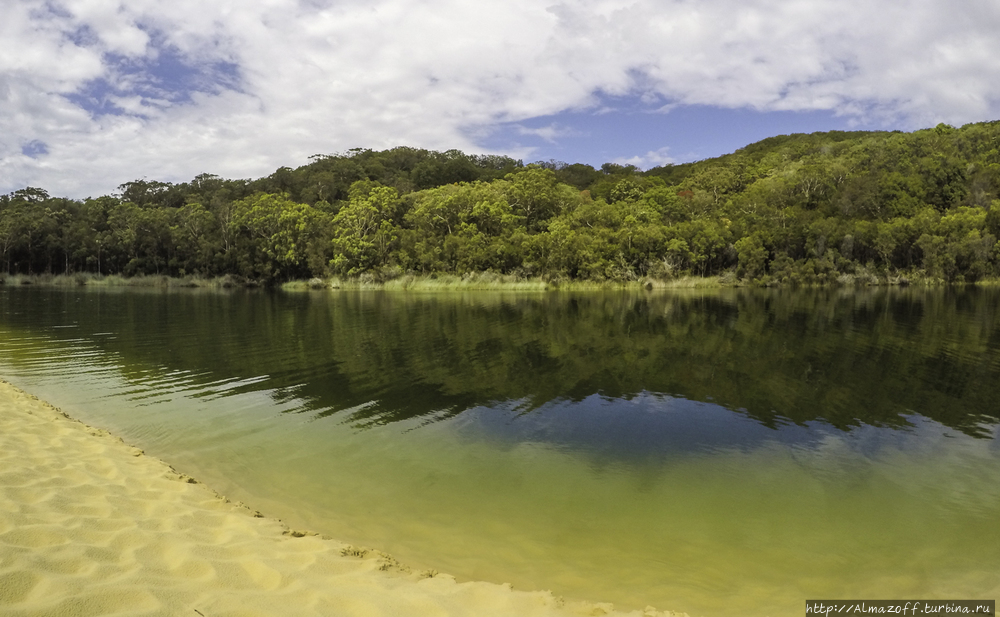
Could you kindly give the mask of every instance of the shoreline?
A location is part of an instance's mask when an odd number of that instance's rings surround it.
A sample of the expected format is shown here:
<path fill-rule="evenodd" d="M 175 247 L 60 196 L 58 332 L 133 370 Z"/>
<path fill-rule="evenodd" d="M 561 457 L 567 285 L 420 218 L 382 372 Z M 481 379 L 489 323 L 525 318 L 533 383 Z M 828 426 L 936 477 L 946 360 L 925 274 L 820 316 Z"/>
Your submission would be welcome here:
<path fill-rule="evenodd" d="M 614 615 L 636 617 L 681 617 L 669 611 L 615 611 L 611 604 L 563 600 L 550 592 L 513 590 L 510 585 L 476 581 L 459 583 L 450 575 L 429 571 L 416 572 L 381 551 L 352 546 L 309 531 L 289 529 L 281 520 L 266 518 L 242 503 L 234 502 L 104 430 L 88 426 L 0 378 L 0 613 L 14 617 L 90 614 L 241 616 L 310 615 L 379 616 L 470 615 L 559 617 L 577 615 Z"/>
<path fill-rule="evenodd" d="M 835 280 L 811 283 L 763 282 L 738 279 L 731 273 L 714 276 L 687 275 L 666 279 L 644 277 L 633 280 L 595 280 L 536 277 L 526 278 L 489 272 L 473 272 L 464 274 L 408 274 L 387 278 L 363 275 L 355 278 L 328 277 L 265 283 L 229 275 L 216 277 L 151 275 L 136 276 L 77 274 L 0 274 L 0 287 L 32 286 L 66 288 L 80 287 L 101 288 L 202 289 L 245 289 L 270 288 L 285 291 L 350 291 L 369 290 L 430 292 L 473 291 L 551 292 L 564 291 L 632 291 L 748 289 L 847 289 L 888 288 L 995 287 L 1000 286 L 1000 278 L 985 278 L 971 282 L 952 282 L 925 276 L 918 272 L 862 276 L 844 275 Z"/>
<path fill-rule="evenodd" d="M 0 287 L 33 286 L 67 288 L 81 287 L 102 288 L 218 289 L 247 289 L 268 288 L 286 291 L 339 291 L 372 290 L 405 291 L 522 291 L 528 292 L 679 289 L 712 289 L 740 287 L 745 285 L 737 281 L 724 282 L 720 277 L 683 276 L 670 279 L 650 279 L 596 281 L 581 279 L 557 279 L 496 274 L 491 272 L 473 272 L 460 275 L 452 274 L 403 275 L 389 278 L 380 278 L 364 275 L 353 278 L 335 277 L 303 279 L 269 283 L 227 275 L 218 277 L 146 275 L 128 277 L 119 275 L 96 275 L 87 273 L 67 274 L 0 274 Z"/>

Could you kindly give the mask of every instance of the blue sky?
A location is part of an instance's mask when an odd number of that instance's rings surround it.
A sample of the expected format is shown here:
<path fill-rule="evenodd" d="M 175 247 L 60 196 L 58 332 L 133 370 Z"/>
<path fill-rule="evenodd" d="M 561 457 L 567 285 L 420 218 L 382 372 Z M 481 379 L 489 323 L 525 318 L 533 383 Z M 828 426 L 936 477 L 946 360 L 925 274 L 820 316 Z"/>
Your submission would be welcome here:
<path fill-rule="evenodd" d="M 882 130 L 893 127 L 883 125 L 867 126 L 827 111 L 779 111 L 763 112 L 746 109 L 732 109 L 703 105 L 680 106 L 665 113 L 649 109 L 636 97 L 620 97 L 610 102 L 610 110 L 567 111 L 496 126 L 493 133 L 479 142 L 483 145 L 500 150 L 532 149 L 530 160 L 554 160 L 569 163 L 586 163 L 598 168 L 605 162 L 636 165 L 643 169 L 665 164 L 689 162 L 718 156 L 771 136 L 787 134 L 837 130 Z"/>
<path fill-rule="evenodd" d="M 631 163 L 643 168 L 717 156 L 771 135 L 832 130 L 913 130 L 944 122 L 954 124 L 1000 119 L 1000 3 L 989 0 L 741 0 L 421 0 L 172 0 L 14 0 L 0 4 L 0 193 L 37 185 L 53 194 L 80 197 L 110 193 L 122 182 L 143 178 L 179 182 L 207 172 L 227 177 L 259 177 L 279 167 L 305 164 L 311 154 L 342 152 L 355 147 L 382 149 L 399 145 L 507 154 L 525 160 Z"/>

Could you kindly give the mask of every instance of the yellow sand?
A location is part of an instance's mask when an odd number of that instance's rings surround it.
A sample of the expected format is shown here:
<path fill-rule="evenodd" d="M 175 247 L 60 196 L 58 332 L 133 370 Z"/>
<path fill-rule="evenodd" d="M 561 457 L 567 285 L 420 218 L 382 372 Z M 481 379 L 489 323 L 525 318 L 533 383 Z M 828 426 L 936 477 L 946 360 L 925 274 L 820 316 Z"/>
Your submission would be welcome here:
<path fill-rule="evenodd" d="M 509 586 L 483 582 L 457 583 L 450 575 L 411 571 L 383 553 L 353 547 L 312 534 L 289 530 L 279 521 L 262 518 L 243 505 L 230 502 L 203 485 L 108 434 L 71 419 L 42 401 L 0 380 L 0 616 L 84 616 L 97 615 L 218 617 L 229 616 L 466 616 L 672 615 L 652 610 L 617 613 L 610 605 L 565 602 L 548 592 L 512 590 Z"/>

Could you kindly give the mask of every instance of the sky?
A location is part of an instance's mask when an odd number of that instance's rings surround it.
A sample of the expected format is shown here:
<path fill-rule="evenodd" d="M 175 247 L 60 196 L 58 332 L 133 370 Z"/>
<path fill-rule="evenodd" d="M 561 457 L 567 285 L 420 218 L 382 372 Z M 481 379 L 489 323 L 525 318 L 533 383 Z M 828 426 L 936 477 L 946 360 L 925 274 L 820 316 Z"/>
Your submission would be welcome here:
<path fill-rule="evenodd" d="M 280 167 L 306 164 L 310 155 L 405 146 L 509 155 L 522 160 L 633 164 L 643 168 L 710 158 L 773 135 L 832 130 L 906 130 L 1000 119 L 1000 2 L 993 0 L 502 0 L 59 0 L 4 0 L 0 6 L 0 194 L 34 185 L 54 195 L 81 198 L 112 193 L 122 183 L 138 179 L 183 182 L 205 172 L 228 178 L 261 177 Z"/>

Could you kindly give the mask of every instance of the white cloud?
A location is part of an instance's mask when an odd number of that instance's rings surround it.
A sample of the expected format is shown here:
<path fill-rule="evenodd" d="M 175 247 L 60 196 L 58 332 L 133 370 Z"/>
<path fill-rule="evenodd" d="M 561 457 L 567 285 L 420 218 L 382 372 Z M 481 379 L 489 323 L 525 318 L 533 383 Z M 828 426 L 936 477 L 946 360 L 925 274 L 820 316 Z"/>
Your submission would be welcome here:
<path fill-rule="evenodd" d="M 649 151 L 643 155 L 638 155 L 627 158 L 620 158 L 616 159 L 612 162 L 622 165 L 633 165 L 641 169 L 647 169 L 653 167 L 676 163 L 676 159 L 669 155 L 670 147 L 663 147 L 653 151 Z"/>
<path fill-rule="evenodd" d="M 133 0 L 121 4 L 104 0 L 12 0 L 0 8 L 0 192 L 31 185 L 74 196 L 107 192 L 121 182 L 141 177 L 183 181 L 205 171 L 238 178 L 268 173 L 278 166 L 304 163 L 308 155 L 359 146 L 378 148 L 405 145 L 478 151 L 474 140 L 494 125 L 598 105 L 598 94 L 631 95 L 657 106 L 697 104 L 763 110 L 827 110 L 866 121 L 885 121 L 904 128 L 992 119 L 1000 113 L 1000 5 L 993 0 L 969 0 L 958 4 L 935 0 L 612 0 L 469 2 L 457 0 L 343 0 L 216 0 Z M 142 87 L 144 75 L 129 68 L 151 66 L 170 47 L 193 70 L 216 76 L 222 62 L 236 71 L 227 82 L 171 100 Z M 93 115 L 65 96 L 107 86 L 118 90 L 106 94 L 123 115 Z M 668 162 L 665 151 L 635 157 L 647 164 Z M 37 141 L 46 145 L 47 155 L 27 147 Z M 547 138 L 557 140 L 561 133 L 553 126 Z"/>
<path fill-rule="evenodd" d="M 555 143 L 559 138 L 564 137 L 577 135 L 579 133 L 570 127 L 561 126 L 556 123 L 552 123 L 546 126 L 538 128 L 532 128 L 519 125 L 515 127 L 518 134 L 538 137 L 550 143 Z"/>

